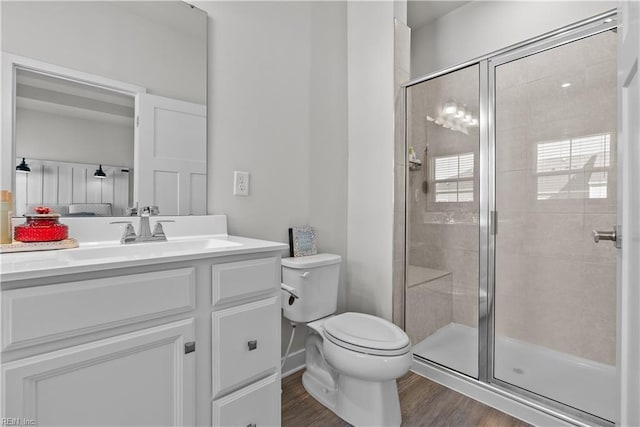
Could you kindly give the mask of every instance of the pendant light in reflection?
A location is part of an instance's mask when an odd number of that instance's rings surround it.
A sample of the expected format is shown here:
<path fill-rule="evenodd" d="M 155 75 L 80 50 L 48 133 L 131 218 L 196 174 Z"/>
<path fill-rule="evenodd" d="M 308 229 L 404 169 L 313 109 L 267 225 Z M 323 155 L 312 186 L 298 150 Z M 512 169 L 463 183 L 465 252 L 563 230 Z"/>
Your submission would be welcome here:
<path fill-rule="evenodd" d="M 94 177 L 100 179 L 105 179 L 106 177 L 106 173 L 103 171 L 101 163 L 96 171 L 95 170 Z"/>
<path fill-rule="evenodd" d="M 26 173 L 30 173 L 31 171 L 30 167 L 28 165 L 25 160 L 23 157 L 21 163 L 16 166 L 16 170 L 17 172 Z"/>

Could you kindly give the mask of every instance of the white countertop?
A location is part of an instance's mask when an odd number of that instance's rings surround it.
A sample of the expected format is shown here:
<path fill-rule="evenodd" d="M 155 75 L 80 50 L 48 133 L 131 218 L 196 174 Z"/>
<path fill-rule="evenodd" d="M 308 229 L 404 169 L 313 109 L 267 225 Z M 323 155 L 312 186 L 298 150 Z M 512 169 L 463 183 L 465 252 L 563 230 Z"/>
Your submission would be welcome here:
<path fill-rule="evenodd" d="M 94 271 L 150 265 L 181 261 L 262 252 L 288 250 L 287 244 L 226 235 L 216 235 L 193 239 L 175 239 L 168 242 L 152 242 L 124 245 L 117 243 L 94 246 L 82 246 L 78 248 L 46 251 L 0 254 L 0 282 L 4 282 Z M 206 242 L 213 242 L 208 247 Z"/>
<path fill-rule="evenodd" d="M 88 224 L 70 226 L 70 237 L 81 235 L 80 248 L 47 251 L 8 253 L 0 255 L 0 282 L 4 282 L 97 271 L 141 266 L 225 256 L 274 251 L 282 251 L 288 248 L 288 244 L 226 235 L 226 219 L 219 215 L 207 217 L 175 217 L 177 224 L 169 224 L 176 231 L 181 227 L 186 227 L 188 231 L 172 238 L 166 226 L 168 242 L 148 242 L 122 245 L 118 240 L 113 240 L 113 234 L 108 236 L 109 240 L 104 239 L 93 241 L 84 238 L 86 233 L 82 228 L 89 229 Z M 202 235 L 188 232 L 191 227 L 180 223 L 184 222 L 197 224 L 201 231 L 203 222 L 218 222 L 205 230 L 218 233 Z M 119 236 L 119 230 L 112 227 L 107 228 L 114 232 Z"/>

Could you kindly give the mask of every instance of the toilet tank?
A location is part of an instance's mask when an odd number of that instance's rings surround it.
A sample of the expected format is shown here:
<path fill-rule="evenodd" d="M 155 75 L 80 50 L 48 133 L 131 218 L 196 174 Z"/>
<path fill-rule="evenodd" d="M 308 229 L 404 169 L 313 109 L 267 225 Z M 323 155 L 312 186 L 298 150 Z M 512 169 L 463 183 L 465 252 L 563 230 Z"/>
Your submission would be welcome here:
<path fill-rule="evenodd" d="M 282 282 L 294 288 L 298 298 L 289 306 L 289 294 L 284 292 L 282 300 L 283 314 L 286 318 L 292 321 L 306 323 L 335 313 L 337 306 L 339 275 L 341 256 L 332 254 L 319 254 L 309 256 L 286 258 L 282 258 Z"/>

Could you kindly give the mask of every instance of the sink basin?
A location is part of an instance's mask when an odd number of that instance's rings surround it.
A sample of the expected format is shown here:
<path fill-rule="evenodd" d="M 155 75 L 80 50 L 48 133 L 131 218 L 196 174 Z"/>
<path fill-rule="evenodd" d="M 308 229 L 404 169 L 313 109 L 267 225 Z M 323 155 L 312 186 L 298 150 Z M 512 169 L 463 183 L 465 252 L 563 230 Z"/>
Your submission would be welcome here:
<path fill-rule="evenodd" d="M 167 256 L 167 255 L 178 256 L 182 254 L 189 254 L 197 252 L 241 246 L 241 243 L 233 242 L 228 240 L 212 238 L 204 238 L 162 242 L 150 242 L 122 245 L 91 247 L 82 247 L 75 249 L 64 251 L 64 253 L 60 253 L 61 257 L 76 261 L 84 260 L 115 259 L 126 259 L 142 257 Z"/>
<path fill-rule="evenodd" d="M 241 246 L 241 243 L 234 242 L 227 240 L 211 238 L 207 238 L 205 239 L 192 239 L 176 241 L 160 242 L 150 242 L 148 248 L 153 250 L 157 244 L 158 250 L 169 250 L 173 251 L 188 250 L 200 250 L 225 248 Z"/>

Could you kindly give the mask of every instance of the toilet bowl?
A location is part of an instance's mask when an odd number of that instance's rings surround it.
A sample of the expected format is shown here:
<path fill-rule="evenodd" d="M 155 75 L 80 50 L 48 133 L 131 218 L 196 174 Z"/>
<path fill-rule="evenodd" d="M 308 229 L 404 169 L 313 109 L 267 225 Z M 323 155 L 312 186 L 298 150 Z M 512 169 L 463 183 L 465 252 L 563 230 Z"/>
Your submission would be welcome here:
<path fill-rule="evenodd" d="M 403 330 L 385 319 L 362 313 L 346 313 L 335 315 L 337 304 L 340 256 L 328 254 L 282 259 L 282 280 L 287 289 L 283 293 L 283 315 L 294 322 L 304 323 L 310 328 L 305 343 L 305 354 L 306 370 L 302 378 L 303 386 L 308 393 L 347 422 L 357 426 L 399 426 L 402 422 L 396 379 L 408 372 L 412 362 L 410 339 Z"/>
<path fill-rule="evenodd" d="M 334 316 L 330 316 L 308 324 L 310 331 L 306 344 L 306 355 L 307 369 L 303 376 L 303 384 L 306 391 L 346 421 L 357 426 L 399 426 L 401 422 L 401 412 L 396 383 L 396 379 L 408 372 L 412 361 L 411 346 L 408 338 L 404 332 L 386 320 L 361 313 L 346 313 Z M 378 328 L 378 337 L 370 329 L 368 335 L 373 339 L 365 345 L 359 337 L 342 336 L 337 339 L 333 333 L 335 325 L 347 324 L 357 317 L 359 326 L 366 325 Z M 385 341 L 384 332 L 392 329 L 398 339 Z"/>
<path fill-rule="evenodd" d="M 386 381 L 397 378 L 407 372 L 411 362 L 411 345 L 408 336 L 397 326 L 379 317 L 361 313 L 345 313 L 327 318 L 323 324 L 324 332 L 324 349 L 327 360 L 333 368 L 340 372 L 359 379 L 374 381 Z"/>

